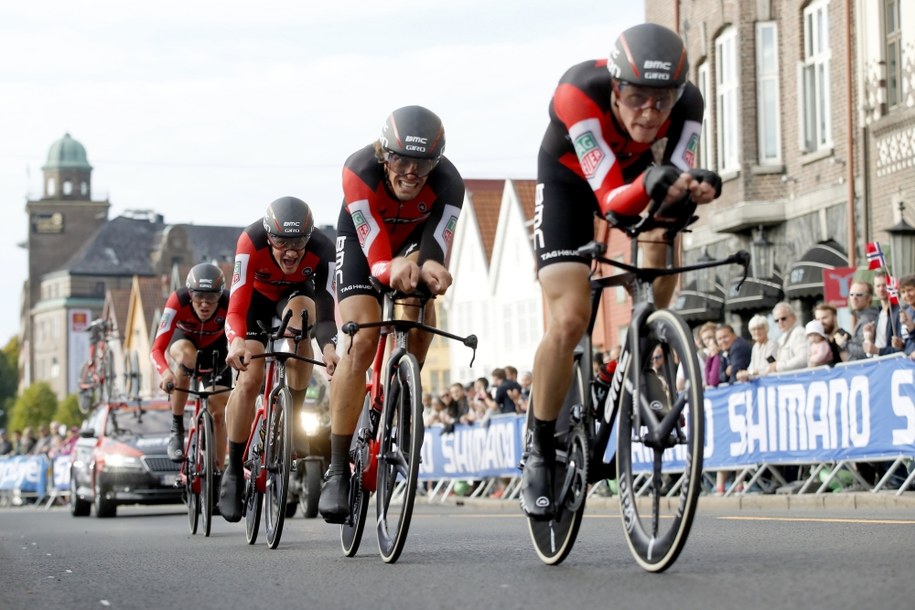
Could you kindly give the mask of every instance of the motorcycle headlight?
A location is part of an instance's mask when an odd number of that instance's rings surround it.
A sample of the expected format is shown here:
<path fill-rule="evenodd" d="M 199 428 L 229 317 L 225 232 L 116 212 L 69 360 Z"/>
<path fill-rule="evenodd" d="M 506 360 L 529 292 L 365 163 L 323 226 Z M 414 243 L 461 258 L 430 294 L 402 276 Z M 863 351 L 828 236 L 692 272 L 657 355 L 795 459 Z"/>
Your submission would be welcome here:
<path fill-rule="evenodd" d="M 310 436 L 315 434 L 318 431 L 320 423 L 317 413 L 310 411 L 302 411 L 301 416 L 301 421 L 302 427 L 306 434 Z"/>

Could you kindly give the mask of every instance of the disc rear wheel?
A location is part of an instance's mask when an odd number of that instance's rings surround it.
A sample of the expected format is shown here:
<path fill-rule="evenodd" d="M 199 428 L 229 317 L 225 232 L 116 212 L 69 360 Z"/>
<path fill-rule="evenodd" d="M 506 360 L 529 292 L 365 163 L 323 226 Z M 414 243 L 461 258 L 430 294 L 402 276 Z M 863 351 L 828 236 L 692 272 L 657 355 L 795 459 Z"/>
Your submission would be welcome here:
<path fill-rule="evenodd" d="M 627 360 L 623 387 L 620 394 L 619 429 L 617 453 L 617 469 L 622 519 L 627 541 L 635 559 L 644 570 L 661 573 L 673 564 L 685 545 L 695 513 L 700 492 L 705 424 L 701 375 L 692 336 L 684 321 L 670 311 L 662 310 L 651 313 L 640 331 L 640 361 Z M 679 393 L 676 388 L 677 366 L 683 366 L 687 381 L 685 390 Z M 656 353 L 661 356 L 658 371 L 652 367 L 652 356 Z"/>
<path fill-rule="evenodd" d="M 371 457 L 369 453 L 369 440 L 374 438 L 374 431 L 371 425 L 372 418 L 370 417 L 371 401 L 370 395 L 367 394 L 350 450 L 352 473 L 351 477 L 349 501 L 350 513 L 345 523 L 341 524 L 340 535 L 343 552 L 346 557 L 351 557 L 355 556 L 360 545 L 367 517 L 371 492 L 363 487 L 362 482 L 364 473 Z"/>
<path fill-rule="evenodd" d="M 572 384 L 565 400 L 562 413 L 557 424 L 557 453 L 553 476 L 553 493 L 557 512 L 553 519 L 545 520 L 527 519 L 531 539 L 538 557 L 547 565 L 559 565 L 568 555 L 574 546 L 584 513 L 587 490 L 588 462 L 588 442 L 583 423 L 572 421 L 572 410 L 577 410 L 577 416 L 583 413 L 587 398 L 585 392 L 585 378 L 582 373 L 580 361 L 576 359 L 573 371 Z M 528 407 L 526 434 L 528 448 L 533 432 L 533 404 Z"/>

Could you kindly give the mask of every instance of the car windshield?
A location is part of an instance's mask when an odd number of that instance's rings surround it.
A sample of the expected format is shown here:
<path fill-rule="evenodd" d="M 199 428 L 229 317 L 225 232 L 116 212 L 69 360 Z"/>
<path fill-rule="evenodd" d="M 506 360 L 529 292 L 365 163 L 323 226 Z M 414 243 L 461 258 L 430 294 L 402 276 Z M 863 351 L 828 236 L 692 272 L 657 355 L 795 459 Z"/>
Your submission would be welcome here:
<path fill-rule="evenodd" d="M 169 433 L 172 419 L 170 411 L 162 409 L 150 410 L 112 410 L 107 417 L 106 435 L 113 437 L 154 435 Z"/>

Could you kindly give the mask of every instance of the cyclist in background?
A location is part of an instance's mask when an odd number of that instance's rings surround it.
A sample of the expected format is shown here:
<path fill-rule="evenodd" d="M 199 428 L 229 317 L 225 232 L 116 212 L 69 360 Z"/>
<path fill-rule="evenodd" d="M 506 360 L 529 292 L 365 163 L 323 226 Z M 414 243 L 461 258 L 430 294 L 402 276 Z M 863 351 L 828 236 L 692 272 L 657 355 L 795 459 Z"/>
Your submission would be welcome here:
<path fill-rule="evenodd" d="M 332 375 L 337 359 L 335 348 L 336 335 L 335 306 L 331 286 L 333 278 L 334 250 L 332 241 L 314 225 L 313 213 L 305 202 L 295 197 L 282 197 L 269 204 L 263 218 L 248 226 L 238 239 L 226 327 L 229 344 L 226 361 L 238 374 L 235 387 L 229 396 L 227 409 L 229 452 L 228 466 L 222 478 L 219 499 L 219 511 L 228 522 L 240 521 L 242 506 L 244 452 L 255 414 L 255 402 L 264 381 L 264 360 L 252 360 L 252 356 L 265 353 L 267 339 L 257 322 L 271 328 L 275 316 L 282 318 L 287 310 L 293 311 L 287 334 L 291 336 L 301 330 L 301 312 L 306 309 L 308 324 L 312 325 L 328 374 Z M 290 360 L 288 364 L 288 386 L 292 394 L 294 413 L 303 407 L 313 368 L 312 363 Z M 298 344 L 298 355 L 313 357 L 311 336 Z M 299 430 L 297 425 L 294 429 L 294 443 Z"/>
<path fill-rule="evenodd" d="M 202 366 L 207 367 L 213 363 L 215 353 L 217 366 L 224 364 L 227 347 L 224 329 L 229 299 L 225 287 L 224 273 L 215 264 L 202 263 L 193 267 L 187 275 L 185 287 L 173 292 L 167 300 L 151 350 L 150 357 L 160 377 L 159 388 L 170 394 L 173 422 L 167 450 L 168 458 L 179 463 L 184 457 L 184 411 L 188 396 L 186 392 L 174 392 L 173 388 L 188 389 L 197 364 L 197 351 L 201 350 Z M 218 464 L 224 464 L 226 449 L 225 443 L 226 433 L 224 412 L 227 394 L 216 394 L 210 398 L 209 407 L 214 419 L 216 438 L 220 440 L 216 448 Z M 216 381 L 216 389 L 231 387 L 231 371 L 226 368 Z"/>
<path fill-rule="evenodd" d="M 428 109 L 418 106 L 408 106 L 396 110 L 388 116 L 378 140 L 351 155 L 345 164 L 343 172 L 344 203 L 338 220 L 337 233 L 336 286 L 342 322 L 366 323 L 380 321 L 382 295 L 371 285 L 370 276 L 400 291 L 411 291 L 421 282 L 435 295 L 443 295 L 453 281 L 447 266 L 454 230 L 464 199 L 464 182 L 454 165 L 444 156 L 445 138 L 441 119 Z M 347 343 L 331 384 L 331 462 L 319 502 L 319 511 L 326 521 L 339 524 L 347 518 L 350 477 L 349 449 L 365 394 L 366 372 L 371 364 L 378 344 L 379 329 L 359 330 Z M 431 341 L 430 333 L 411 331 L 410 350 L 422 365 Z M 425 323 L 435 325 L 434 302 L 430 301 L 425 310 Z M 415 320 L 419 312 L 406 308 L 402 315 Z"/>
<path fill-rule="evenodd" d="M 590 314 L 590 260 L 577 255 L 575 250 L 594 238 L 594 214 L 604 219 L 609 212 L 621 224 L 633 223 L 652 200 L 664 201 L 656 216 L 678 218 L 692 213 L 686 205 L 688 196 L 697 204 L 710 202 L 720 194 L 721 179 L 712 172 L 693 169 L 705 105 L 697 88 L 687 81 L 688 62 L 683 40 L 674 32 L 657 24 L 641 24 L 625 30 L 616 40 L 608 60 L 590 60 L 571 67 L 560 80 L 549 107 L 550 120 L 539 153 L 534 238 L 540 284 L 547 309 L 547 328 L 535 355 L 533 374 L 534 433 L 531 451 L 524 464 L 521 504 L 529 517 L 549 520 L 554 512 L 552 490 L 555 422 L 571 381 L 573 352 L 587 327 Z M 667 249 L 662 229 L 643 233 L 643 264 L 647 267 L 664 267 Z M 655 282 L 657 306 L 667 306 L 677 278 L 661 278 Z M 659 164 L 655 164 L 652 146 L 661 139 L 667 139 Z"/>

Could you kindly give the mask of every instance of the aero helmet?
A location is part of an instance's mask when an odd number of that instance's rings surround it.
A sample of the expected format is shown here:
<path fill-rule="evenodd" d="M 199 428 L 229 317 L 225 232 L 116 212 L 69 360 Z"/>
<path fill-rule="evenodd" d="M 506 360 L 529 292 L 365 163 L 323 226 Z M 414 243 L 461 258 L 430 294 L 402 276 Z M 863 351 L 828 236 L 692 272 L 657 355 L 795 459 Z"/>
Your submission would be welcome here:
<path fill-rule="evenodd" d="M 193 267 L 188 274 L 186 280 L 186 285 L 187 289 L 194 292 L 209 293 L 222 293 L 225 282 L 224 275 L 220 268 L 213 264 L 209 263 L 202 263 Z"/>
<path fill-rule="evenodd" d="M 445 138 L 443 126 L 439 117 L 426 108 L 419 106 L 406 106 L 393 111 L 387 118 L 381 133 L 380 142 L 382 146 L 386 151 L 400 155 L 417 158 L 438 160 L 442 156 L 445 145 Z"/>
<path fill-rule="evenodd" d="M 288 196 L 277 199 L 268 205 L 263 220 L 263 226 L 268 235 L 281 238 L 303 238 L 302 247 L 310 237 L 314 228 L 314 219 L 309 206 L 303 201 L 294 197 Z"/>
<path fill-rule="evenodd" d="M 645 23 L 628 28 L 617 38 L 611 51 L 607 66 L 613 78 L 633 85 L 660 88 L 679 88 L 685 84 L 689 66 L 685 46 L 680 36 L 666 27 L 651 23 Z"/>

